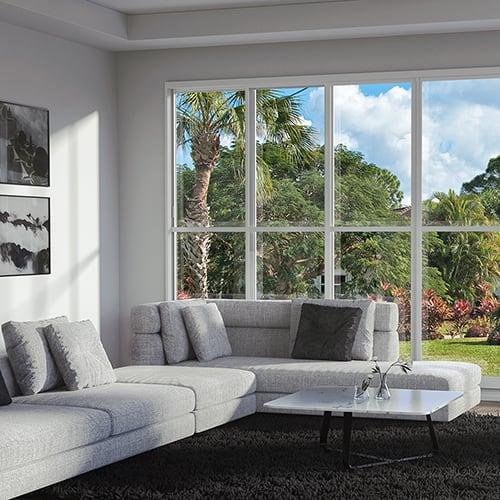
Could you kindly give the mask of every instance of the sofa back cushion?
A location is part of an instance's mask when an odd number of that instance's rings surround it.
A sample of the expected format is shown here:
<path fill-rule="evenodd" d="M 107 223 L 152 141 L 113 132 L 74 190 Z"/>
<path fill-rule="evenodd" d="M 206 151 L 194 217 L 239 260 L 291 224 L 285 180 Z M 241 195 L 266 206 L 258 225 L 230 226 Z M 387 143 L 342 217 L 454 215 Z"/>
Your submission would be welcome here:
<path fill-rule="evenodd" d="M 372 300 L 355 299 L 351 300 L 341 299 L 293 299 L 291 307 L 290 346 L 290 354 L 292 353 L 296 338 L 301 314 L 302 304 L 309 303 L 320 305 L 338 307 L 353 307 L 362 309 L 362 314 L 356 334 L 352 351 L 352 359 L 361 360 L 370 360 L 373 356 L 374 333 L 375 317 L 375 304 Z"/>
<path fill-rule="evenodd" d="M 290 357 L 289 346 L 291 301 L 261 300 L 252 301 L 228 299 L 216 299 L 207 301 L 216 303 L 223 318 L 234 356 L 285 357 Z"/>

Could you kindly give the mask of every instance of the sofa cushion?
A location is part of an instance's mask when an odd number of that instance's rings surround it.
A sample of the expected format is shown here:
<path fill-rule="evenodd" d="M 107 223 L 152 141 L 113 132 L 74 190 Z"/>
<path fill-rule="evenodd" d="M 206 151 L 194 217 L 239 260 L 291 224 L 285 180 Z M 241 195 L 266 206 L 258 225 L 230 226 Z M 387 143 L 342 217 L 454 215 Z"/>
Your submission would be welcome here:
<path fill-rule="evenodd" d="M 174 364 L 191 359 L 197 359 L 190 342 L 182 314 L 182 309 L 189 306 L 200 305 L 205 305 L 204 299 L 194 299 L 192 300 L 184 300 L 163 302 L 158 305 L 161 321 L 161 333 L 167 364 Z"/>
<path fill-rule="evenodd" d="M 70 390 L 80 390 L 86 388 L 113 383 L 116 379 L 113 369 L 102 344 L 98 333 L 91 321 L 86 320 L 72 323 L 52 324 L 45 328 L 45 335 L 55 360 L 66 386 Z"/>
<path fill-rule="evenodd" d="M 301 309 L 301 315 L 296 340 L 291 358 L 298 359 L 349 361 L 352 359 L 352 349 L 362 312 L 360 308 L 332 307 L 326 307 L 321 305 L 304 303 Z"/>
<path fill-rule="evenodd" d="M 285 358 L 271 358 L 237 357 L 232 356 L 202 363 L 193 361 L 182 363 L 182 366 L 194 366 L 235 368 L 252 371 L 256 376 L 257 392 L 292 393 L 303 389 L 321 385 L 352 386 L 361 382 L 371 370 L 373 363 L 364 361 L 355 360 L 347 362 L 329 361 L 300 360 Z M 477 387 L 481 379 L 481 371 L 479 366 L 470 363 L 421 361 L 413 363 L 413 371 L 407 375 L 395 369 L 388 376 L 388 387 L 414 389 L 457 390 L 466 391 Z M 387 368 L 390 362 L 378 362 L 382 369 Z M 371 383 L 376 387 L 376 379 Z"/>
<path fill-rule="evenodd" d="M 85 389 L 81 391 L 53 391 L 31 396 L 22 396 L 14 399 L 15 403 L 32 405 L 73 406 L 71 407 L 89 408 L 106 412 L 112 420 L 112 436 L 168 420 L 193 411 L 195 406 L 195 399 L 194 394 L 191 390 L 180 387 L 154 385 L 117 383 L 108 385 Z"/>
<path fill-rule="evenodd" d="M 203 361 L 208 361 L 220 357 L 232 355 L 232 350 L 228 338 L 224 322 L 216 304 L 212 303 L 201 305 L 184 307 L 182 313 L 183 317 L 191 344 L 198 360 Z"/>
<path fill-rule="evenodd" d="M 219 368 L 206 368 L 196 365 L 196 368 L 177 365 L 178 366 L 131 366 L 120 368 L 115 370 L 118 382 L 144 384 L 158 384 L 188 388 L 194 392 L 196 399 L 195 409 L 200 409 L 210 407 L 237 398 L 254 393 L 256 388 L 255 376 L 251 371 Z"/>
<path fill-rule="evenodd" d="M 14 403 L 0 411 L 0 471 L 22 465 L 75 448 L 106 439 L 111 433 L 111 420 L 106 412 L 99 410 L 58 406 L 32 405 L 18 404 Z"/>
<path fill-rule="evenodd" d="M 226 328 L 230 327 L 259 328 L 289 329 L 290 323 L 291 302 L 288 300 L 258 300 L 252 301 L 246 300 L 224 299 L 214 299 L 207 302 L 216 304 L 223 318 Z"/>
<path fill-rule="evenodd" d="M 148 303 L 134 306 L 131 311 L 131 328 L 134 333 L 147 334 L 160 333 L 161 329 L 161 323 L 159 311 L 159 303 Z"/>
<path fill-rule="evenodd" d="M 357 300 L 337 299 L 333 300 L 329 299 L 293 299 L 291 309 L 290 332 L 290 352 L 292 352 L 294 346 L 299 324 L 302 305 L 305 303 L 309 303 L 327 306 L 340 307 L 354 307 L 362 309 L 362 315 L 354 341 L 352 353 L 352 358 L 356 360 L 368 360 L 372 359 L 373 353 L 373 340 L 375 316 L 375 303 L 371 300 L 355 299 Z"/>
<path fill-rule="evenodd" d="M 63 316 L 45 320 L 24 322 L 11 321 L 2 325 L 2 331 L 5 342 L 6 349 L 14 375 L 21 391 L 25 395 L 34 394 L 55 388 L 62 385 L 63 381 L 50 352 L 45 336 L 44 328 L 52 323 L 68 322 L 67 318 Z"/>

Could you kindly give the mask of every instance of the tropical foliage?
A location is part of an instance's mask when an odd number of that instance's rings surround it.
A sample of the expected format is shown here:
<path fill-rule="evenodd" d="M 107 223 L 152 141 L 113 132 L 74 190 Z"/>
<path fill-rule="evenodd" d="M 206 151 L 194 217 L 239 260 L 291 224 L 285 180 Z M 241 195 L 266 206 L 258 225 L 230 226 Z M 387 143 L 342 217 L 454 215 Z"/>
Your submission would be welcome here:
<path fill-rule="evenodd" d="M 239 92 L 180 93 L 177 104 L 178 143 L 189 152 L 189 160 L 177 165 L 179 221 L 186 226 L 207 227 L 215 225 L 242 226 L 245 220 L 244 119 L 244 94 Z M 301 91 L 283 95 L 270 89 L 257 92 L 257 223 L 261 226 L 322 226 L 324 222 L 324 147 L 316 143 L 316 130 L 302 122 L 300 114 Z M 497 292 L 500 285 L 500 234 L 492 230 L 471 232 L 433 231 L 424 234 L 423 313 L 424 336 L 429 339 L 474 335 L 494 337 L 499 325 Z M 342 232 L 336 236 L 336 292 L 338 296 L 385 298 L 398 303 L 400 308 L 400 338 L 408 340 L 410 333 L 410 291 L 411 245 L 409 232 L 360 232 Z M 411 210 L 402 206 L 403 195 L 399 180 L 393 173 L 366 160 L 361 152 L 339 145 L 334 152 L 336 223 L 340 225 L 409 225 Z M 258 293 L 260 297 L 322 296 L 325 261 L 323 232 L 262 232 L 257 237 Z M 245 288 L 245 233 L 212 233 L 208 232 L 184 233 L 178 238 L 178 290 L 185 296 L 243 297 Z M 500 218 L 500 157 L 490 159 L 484 173 L 463 184 L 461 192 L 434 193 L 424 204 L 424 222 L 431 226 L 497 225 Z"/>

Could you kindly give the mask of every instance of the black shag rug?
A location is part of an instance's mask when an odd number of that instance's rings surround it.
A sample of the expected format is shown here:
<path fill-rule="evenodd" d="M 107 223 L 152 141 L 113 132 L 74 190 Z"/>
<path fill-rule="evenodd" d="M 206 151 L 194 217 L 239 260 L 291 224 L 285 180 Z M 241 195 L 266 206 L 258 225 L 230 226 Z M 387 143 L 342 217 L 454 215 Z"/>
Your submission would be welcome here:
<path fill-rule="evenodd" d="M 135 499 L 140 500 L 187 499 L 191 500 L 206 499 L 367 499 L 500 499 L 499 455 L 500 451 L 500 417 L 479 415 L 468 413 L 449 423 L 436 423 L 436 431 L 443 455 L 419 461 L 394 464 L 349 472 L 342 468 L 341 455 L 319 450 L 318 437 L 321 419 L 317 417 L 257 414 L 63 482 L 23 497 L 32 500 L 102 500 Z M 354 421 L 353 451 L 374 452 L 392 457 L 416 454 L 430 450 L 430 443 L 426 423 L 383 421 L 368 421 L 359 419 Z M 333 419 L 330 440 L 332 446 L 340 443 L 342 432 L 342 419 Z"/>

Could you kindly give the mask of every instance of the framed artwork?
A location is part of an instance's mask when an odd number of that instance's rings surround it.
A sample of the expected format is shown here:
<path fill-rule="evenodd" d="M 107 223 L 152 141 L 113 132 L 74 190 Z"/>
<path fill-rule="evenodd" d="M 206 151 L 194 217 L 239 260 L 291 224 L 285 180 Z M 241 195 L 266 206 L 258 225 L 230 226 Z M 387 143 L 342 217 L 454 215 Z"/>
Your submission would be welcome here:
<path fill-rule="evenodd" d="M 0 276 L 36 275 L 45 274 L 50 274 L 51 270 L 50 243 L 50 199 L 46 197 L 0 195 Z"/>
<path fill-rule="evenodd" d="M 0 183 L 21 185 L 42 186 L 46 187 L 50 185 L 49 133 L 49 110 L 40 108 L 0 101 Z"/>

